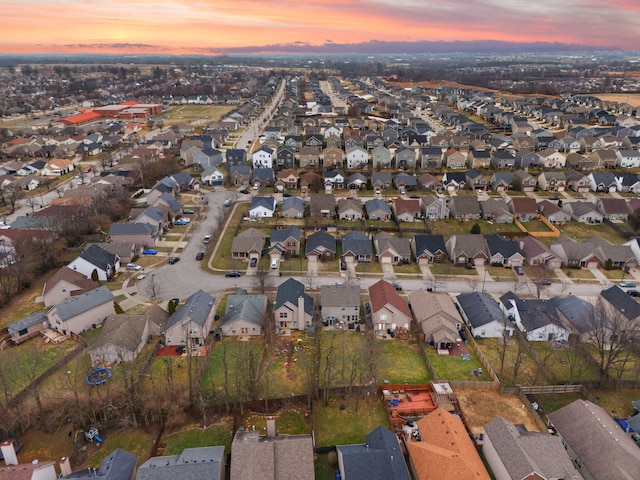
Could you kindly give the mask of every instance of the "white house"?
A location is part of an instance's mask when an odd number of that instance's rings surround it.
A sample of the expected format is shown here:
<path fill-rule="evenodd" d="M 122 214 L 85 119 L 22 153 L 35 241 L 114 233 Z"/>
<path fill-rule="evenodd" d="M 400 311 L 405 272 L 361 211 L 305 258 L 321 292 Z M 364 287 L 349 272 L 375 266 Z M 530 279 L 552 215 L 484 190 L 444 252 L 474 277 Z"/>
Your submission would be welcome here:
<path fill-rule="evenodd" d="M 347 149 L 346 154 L 347 168 L 351 169 L 360 167 L 360 166 L 368 164 L 368 151 L 361 147 L 358 146 Z"/>
<path fill-rule="evenodd" d="M 617 150 L 615 153 L 617 158 L 616 165 L 623 167 L 636 168 L 640 167 L 640 151 L 636 150 Z"/>
<path fill-rule="evenodd" d="M 252 202 L 251 207 L 249 211 L 250 217 L 258 218 L 265 217 L 273 217 L 276 209 L 276 199 L 273 197 L 259 197 L 257 196 L 252 198 Z"/>
<path fill-rule="evenodd" d="M 527 341 L 551 341 L 556 340 L 567 341 L 571 332 L 564 325 L 560 319 L 556 308 L 552 303 L 545 300 L 535 299 L 521 299 L 511 291 L 501 296 L 499 305 L 505 316 L 516 324 L 521 331 L 525 334 Z"/>
<path fill-rule="evenodd" d="M 497 302 L 490 297 L 482 293 L 474 292 L 473 293 L 461 294 L 457 296 L 457 301 L 463 318 L 470 328 L 471 332 L 474 337 L 487 338 L 499 338 L 505 336 L 509 337 L 513 336 L 514 328 L 507 319 Z"/>
<path fill-rule="evenodd" d="M 271 148 L 265 147 L 261 147 L 253 153 L 252 157 L 253 167 L 256 168 L 273 168 L 273 156 L 274 152 Z"/>

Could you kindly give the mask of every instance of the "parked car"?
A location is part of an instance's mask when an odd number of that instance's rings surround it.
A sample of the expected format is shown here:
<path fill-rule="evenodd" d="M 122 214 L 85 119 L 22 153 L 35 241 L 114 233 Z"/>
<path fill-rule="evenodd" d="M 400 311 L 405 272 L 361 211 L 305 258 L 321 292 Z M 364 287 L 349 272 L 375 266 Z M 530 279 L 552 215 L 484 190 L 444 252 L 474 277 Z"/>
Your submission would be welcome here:
<path fill-rule="evenodd" d="M 551 280 L 547 279 L 539 279 L 534 281 L 534 283 L 538 285 L 542 285 L 547 286 L 552 284 Z"/>
<path fill-rule="evenodd" d="M 212 235 L 205 235 L 205 237 L 203 239 L 203 243 L 206 244 L 210 243 L 212 237 L 210 236 Z"/>
<path fill-rule="evenodd" d="M 176 226 L 181 226 L 189 224 L 189 222 L 184 220 L 185 219 L 179 219 L 174 222 L 175 227 Z"/>
<path fill-rule="evenodd" d="M 195 213 L 195 211 L 190 209 L 183 209 L 183 214 L 186 214 L 190 215 Z"/>
<path fill-rule="evenodd" d="M 621 288 L 634 288 L 636 287 L 636 283 L 633 281 L 623 281 L 618 284 Z"/>
<path fill-rule="evenodd" d="M 146 276 L 145 274 L 141 274 L 136 277 L 138 281 L 139 280 L 142 280 L 147 277 Z"/>
<path fill-rule="evenodd" d="M 204 257 L 204 252 L 198 252 L 196 255 L 196 259 L 197 261 L 201 261 Z"/>
<path fill-rule="evenodd" d="M 640 297 L 640 291 L 632 289 L 627 291 L 628 294 L 633 297 Z"/>
<path fill-rule="evenodd" d="M 277 269 L 279 265 L 279 260 L 277 258 L 273 258 L 271 261 L 270 269 Z"/>
<path fill-rule="evenodd" d="M 524 275 L 524 273 L 525 273 L 523 268 L 519 266 L 517 266 L 513 267 L 514 271 L 518 274 L 516 275 Z"/>
<path fill-rule="evenodd" d="M 239 193 L 244 194 L 245 194 L 245 195 L 250 193 L 249 190 L 245 189 L 243 189 L 239 191 Z"/>
<path fill-rule="evenodd" d="M 225 277 L 239 277 L 241 276 L 240 272 L 236 271 L 230 271 L 225 274 Z"/>
<path fill-rule="evenodd" d="M 145 269 L 141 266 L 135 263 L 128 263 L 126 266 L 126 270 L 134 271 L 138 271 L 143 270 Z"/>
<path fill-rule="evenodd" d="M 258 259 L 254 257 L 252 259 L 251 257 L 250 263 L 250 267 L 256 267 Z"/>
<path fill-rule="evenodd" d="M 142 254 L 147 255 L 157 255 L 157 250 L 153 249 L 146 249 L 142 251 Z"/>
<path fill-rule="evenodd" d="M 393 287 L 397 290 L 395 291 L 400 291 L 402 290 L 402 286 L 396 282 L 394 282 L 392 283 Z"/>
<path fill-rule="evenodd" d="M 225 200 L 223 205 L 225 206 L 223 207 L 229 207 L 231 203 L 231 202 L 228 198 L 227 200 Z"/>
<path fill-rule="evenodd" d="M 341 261 L 340 264 L 340 269 L 344 271 L 345 270 L 347 270 L 347 263 L 345 261 Z"/>
<path fill-rule="evenodd" d="M 180 258 L 178 257 L 171 257 L 168 262 L 168 263 L 172 265 L 179 262 L 180 260 Z"/>

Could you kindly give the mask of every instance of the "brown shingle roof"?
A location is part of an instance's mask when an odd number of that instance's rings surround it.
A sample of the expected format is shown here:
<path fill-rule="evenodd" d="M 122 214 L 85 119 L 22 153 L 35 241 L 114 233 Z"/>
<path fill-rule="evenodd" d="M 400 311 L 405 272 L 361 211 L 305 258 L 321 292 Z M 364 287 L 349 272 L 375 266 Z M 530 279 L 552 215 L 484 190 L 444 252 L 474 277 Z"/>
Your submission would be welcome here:
<path fill-rule="evenodd" d="M 384 308 L 387 304 L 391 305 L 396 309 L 404 314 L 411 319 L 411 313 L 407 304 L 398 294 L 393 286 L 384 280 L 380 280 L 369 287 L 369 294 L 371 302 L 372 311 L 376 312 Z"/>

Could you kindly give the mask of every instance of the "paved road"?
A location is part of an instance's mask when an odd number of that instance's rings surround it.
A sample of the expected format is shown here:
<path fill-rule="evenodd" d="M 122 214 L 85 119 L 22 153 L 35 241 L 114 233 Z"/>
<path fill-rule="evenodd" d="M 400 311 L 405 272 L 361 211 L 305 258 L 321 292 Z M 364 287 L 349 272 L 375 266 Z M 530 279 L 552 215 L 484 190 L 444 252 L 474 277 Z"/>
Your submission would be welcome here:
<path fill-rule="evenodd" d="M 215 233 L 219 227 L 216 211 L 224 209 L 223 203 L 229 196 L 229 192 L 217 191 L 205 195 L 208 205 L 208 213 L 199 225 L 194 224 L 191 228 L 195 228 L 191 240 L 180 255 L 181 261 L 173 265 L 165 265 L 147 274 L 146 278 L 136 284 L 141 296 L 152 298 L 155 285 L 156 300 L 165 301 L 175 297 L 184 299 L 199 289 L 214 293 L 236 288 L 255 288 L 255 277 L 242 275 L 238 278 L 226 278 L 224 274 L 212 275 L 200 269 L 200 262 L 194 260 L 197 252 L 215 246 L 202 244 L 203 236 Z M 498 282 L 491 280 L 482 281 L 482 276 L 477 276 L 478 281 L 470 282 L 466 279 L 437 281 L 436 291 L 455 294 L 475 291 L 483 291 L 490 294 L 502 294 L 514 288 L 513 282 Z M 600 284 L 564 284 L 556 283 L 545 288 L 542 297 L 571 294 L 586 297 L 596 297 L 603 288 Z M 406 292 L 435 286 L 428 280 L 416 277 L 411 279 L 401 277 L 397 280 Z M 316 289 L 321 285 L 329 285 L 342 280 L 337 272 L 333 275 L 314 277 L 312 285 Z M 364 290 L 380 279 L 379 275 L 362 277 L 350 280 L 359 283 Z M 536 295 L 536 289 L 532 282 L 523 281 L 517 293 Z M 272 286 L 276 287 L 290 277 L 271 277 Z M 308 286 L 308 276 L 293 277 Z M 248 196 L 240 195 L 239 200 L 246 200 Z"/>

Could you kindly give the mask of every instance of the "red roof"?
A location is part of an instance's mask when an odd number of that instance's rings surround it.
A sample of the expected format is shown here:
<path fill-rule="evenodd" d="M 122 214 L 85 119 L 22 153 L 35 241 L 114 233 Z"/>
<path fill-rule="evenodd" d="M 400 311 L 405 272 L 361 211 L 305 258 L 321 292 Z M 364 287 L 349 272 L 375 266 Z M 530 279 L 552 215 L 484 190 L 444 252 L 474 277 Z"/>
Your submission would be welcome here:
<path fill-rule="evenodd" d="M 371 304 L 372 312 L 376 312 L 384 308 L 389 304 L 402 313 L 411 319 L 411 313 L 407 304 L 397 292 L 394 286 L 384 280 L 380 280 L 369 287 L 369 293 Z"/>
<path fill-rule="evenodd" d="M 92 110 L 87 110 L 79 114 L 64 118 L 62 121 L 68 124 L 81 124 L 95 120 L 96 120 L 102 117 L 102 115 Z"/>

